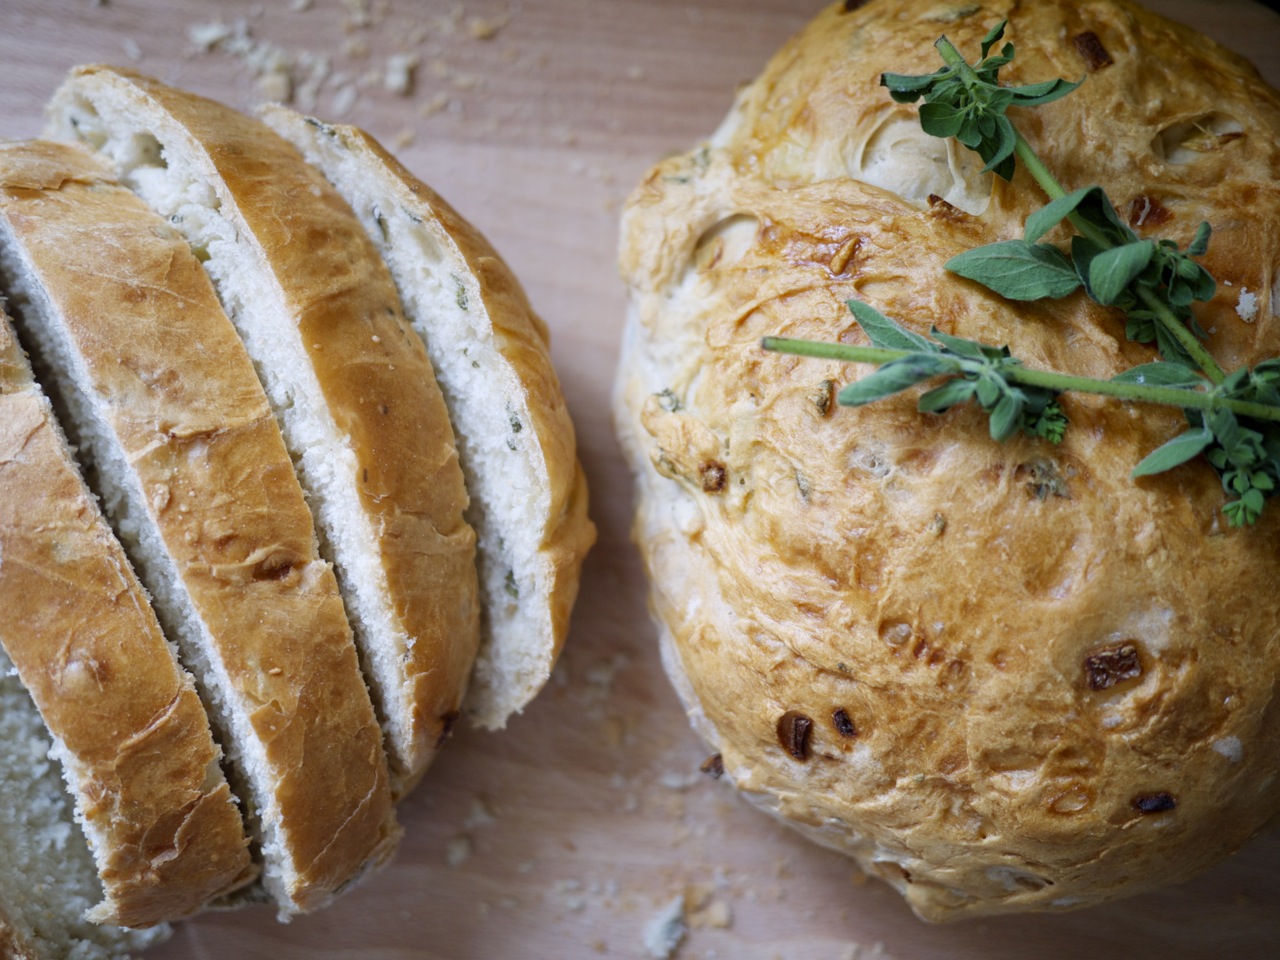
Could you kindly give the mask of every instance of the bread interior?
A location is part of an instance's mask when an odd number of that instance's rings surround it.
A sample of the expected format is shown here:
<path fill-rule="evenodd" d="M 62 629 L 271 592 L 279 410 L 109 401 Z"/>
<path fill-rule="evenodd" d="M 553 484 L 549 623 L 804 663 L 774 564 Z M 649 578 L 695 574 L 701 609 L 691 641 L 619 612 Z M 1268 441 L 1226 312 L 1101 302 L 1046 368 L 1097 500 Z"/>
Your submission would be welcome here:
<path fill-rule="evenodd" d="M 537 691 L 546 679 L 553 642 L 548 601 L 550 573 L 538 554 L 550 507 L 549 481 L 522 384 L 500 351 L 479 283 L 451 239 L 437 223 L 423 218 L 425 204 L 409 209 L 388 183 L 391 172 L 370 170 L 371 158 L 341 144 L 336 128 L 284 111 L 267 111 L 265 119 L 303 151 L 349 203 L 390 269 L 410 323 L 424 341 L 450 412 L 470 502 L 465 518 L 476 531 L 478 568 L 482 602 L 482 644 L 476 662 L 468 707 L 482 727 L 502 727 L 508 715 Z"/>

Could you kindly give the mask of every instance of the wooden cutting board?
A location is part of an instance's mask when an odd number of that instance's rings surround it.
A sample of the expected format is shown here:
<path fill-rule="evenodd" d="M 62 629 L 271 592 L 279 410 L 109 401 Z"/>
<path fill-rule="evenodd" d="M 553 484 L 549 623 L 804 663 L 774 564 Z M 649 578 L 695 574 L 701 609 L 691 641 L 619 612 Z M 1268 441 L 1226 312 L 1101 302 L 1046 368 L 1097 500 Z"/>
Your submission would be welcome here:
<path fill-rule="evenodd" d="M 268 908 L 210 915 L 182 924 L 151 960 L 246 958 L 644 958 L 645 929 L 672 899 L 684 897 L 690 928 L 677 956 L 734 960 L 948 960 L 1260 958 L 1280 957 L 1280 836 L 1264 837 L 1226 864 L 1189 884 L 1076 914 L 925 926 L 885 886 L 864 879 L 849 861 L 799 839 L 696 770 L 707 753 L 691 732 L 660 668 L 637 557 L 628 539 L 632 489 L 608 422 L 608 398 L 626 304 L 613 262 L 620 204 L 650 163 L 707 135 L 725 113 L 734 92 L 820 5 L 819 0 L 543 0 L 393 1 L 0 0 L 0 137 L 29 137 L 40 130 L 42 104 L 70 65 L 97 60 L 130 65 L 242 107 L 282 94 L 280 66 L 292 65 L 295 102 L 321 115 L 365 124 L 487 233 L 516 269 L 553 332 L 555 358 L 575 418 L 600 538 L 587 569 L 565 658 L 543 697 L 499 735 L 462 730 L 402 810 L 406 841 L 394 865 L 321 914 L 280 926 Z M 1249 57 L 1280 86 L 1280 16 L 1248 1 L 1152 0 L 1152 7 L 1194 24 Z M 401 91 L 391 57 L 416 56 L 412 87 Z"/>

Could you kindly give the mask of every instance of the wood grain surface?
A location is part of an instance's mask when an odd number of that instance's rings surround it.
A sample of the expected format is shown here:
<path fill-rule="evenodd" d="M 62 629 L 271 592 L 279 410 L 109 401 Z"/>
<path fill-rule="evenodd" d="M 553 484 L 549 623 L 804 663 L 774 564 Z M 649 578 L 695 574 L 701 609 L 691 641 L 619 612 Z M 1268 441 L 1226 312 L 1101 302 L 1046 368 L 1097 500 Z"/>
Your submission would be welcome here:
<path fill-rule="evenodd" d="M 673 898 L 684 897 L 690 928 L 676 956 L 741 960 L 977 960 L 1280 957 L 1280 836 L 1263 837 L 1230 861 L 1191 883 L 1083 913 L 929 925 L 916 921 L 895 893 L 761 815 L 697 769 L 705 757 L 660 669 L 638 559 L 629 541 L 632 488 L 609 425 L 608 401 L 625 299 L 614 265 L 618 213 L 625 195 L 652 162 L 709 134 L 728 108 L 733 93 L 820 5 L 819 0 L 525 0 L 367 0 L 224 2 L 181 0 L 0 0 L 0 137 L 34 136 L 42 125 L 42 105 L 70 65 L 92 61 L 127 64 L 244 108 L 281 93 L 281 72 L 292 72 L 294 102 L 319 115 L 364 124 L 483 230 L 514 266 L 553 331 L 554 354 L 576 422 L 601 540 L 590 558 L 565 658 L 544 695 L 501 734 L 462 730 L 402 810 L 406 841 L 393 865 L 323 913 L 281 926 L 266 907 L 212 914 L 182 924 L 148 960 L 247 958 L 518 958 L 644 958 L 646 927 Z M 1249 1 L 1153 0 L 1152 7 L 1195 25 L 1253 59 L 1274 84 L 1280 84 L 1280 16 Z M 402 53 L 417 57 L 411 89 L 401 91 L 392 65 Z"/>

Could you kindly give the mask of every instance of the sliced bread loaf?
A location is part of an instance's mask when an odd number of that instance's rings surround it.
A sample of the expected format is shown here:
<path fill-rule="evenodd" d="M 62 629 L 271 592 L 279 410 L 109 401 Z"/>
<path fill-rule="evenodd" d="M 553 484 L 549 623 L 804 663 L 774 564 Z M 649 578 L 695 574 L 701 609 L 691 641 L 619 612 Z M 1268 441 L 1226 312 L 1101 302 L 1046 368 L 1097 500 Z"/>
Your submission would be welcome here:
<path fill-rule="evenodd" d="M 222 773 L 207 719 L 188 675 L 179 668 L 124 554 L 80 476 L 48 402 L 34 380 L 7 318 L 0 312 L 0 612 L 0 647 L 5 651 L 4 682 L 12 687 L 15 669 L 49 727 L 52 747 L 76 800 L 76 814 L 93 848 L 104 899 L 88 912 L 93 921 L 143 927 L 192 913 L 212 898 L 242 886 L 254 877 L 241 820 Z M 20 718 L 22 696 L 5 693 L 5 710 L 14 703 L 14 738 L 0 733 L 0 749 L 15 752 L 0 765 L 17 764 L 17 774 L 0 773 L 4 792 L 38 794 L 49 811 L 23 811 L 0 799 L 0 820 L 11 822 L 2 832 L 33 865 L 40 859 L 31 830 L 61 829 L 45 786 L 20 784 L 22 766 L 32 767 L 32 723 Z M 0 857 L 0 878 L 20 889 L 30 883 L 6 853 Z M 80 897 L 98 882 L 75 884 Z"/>
<path fill-rule="evenodd" d="M 104 504 L 153 596 L 159 617 L 198 679 L 231 761 L 231 771 L 262 854 L 264 884 L 285 914 L 313 909 L 393 849 L 396 836 L 382 738 L 364 683 L 332 569 L 319 558 L 310 514 L 256 374 L 203 269 L 183 238 L 112 176 L 97 157 L 73 145 L 29 142 L 0 144 L 0 270 L 29 343 L 49 376 L 74 439 L 90 456 Z M 82 667 L 74 676 L 91 688 L 96 676 Z M 86 607 L 70 606 L 63 616 L 87 619 Z M 60 644 L 46 631 L 34 633 L 53 651 Z M 62 505 L 45 500 L 50 524 Z"/>
<path fill-rule="evenodd" d="M 383 724 L 399 792 L 415 783 L 456 718 L 479 639 L 474 533 L 462 517 L 467 501 L 448 415 L 422 343 L 406 322 L 387 270 L 345 202 L 293 147 L 256 120 L 138 74 L 104 67 L 84 67 L 74 70 L 49 107 L 52 134 L 95 146 L 123 180 L 182 232 L 201 258 L 257 367 L 314 513 L 324 554 L 334 562 Z"/>
<path fill-rule="evenodd" d="M 71 802 L 50 755 L 53 745 L 37 711 L 5 653 L 0 648 L 0 866 L 0 956 L 13 960 L 115 960 L 166 939 L 170 929 L 165 925 L 137 931 L 93 923 L 85 915 L 104 894 L 86 840 L 74 818 Z"/>
<path fill-rule="evenodd" d="M 594 540 L 584 476 L 576 458 L 574 429 L 550 359 L 547 331 L 514 275 L 483 236 L 432 190 L 415 178 L 373 138 L 356 127 L 327 124 L 273 105 L 261 111 L 264 121 L 300 149 L 348 201 L 390 268 L 411 324 L 424 340 L 450 410 L 471 502 L 467 518 L 476 530 L 483 612 L 481 645 L 466 710 L 481 726 L 497 728 L 529 702 L 546 681 L 565 638 L 584 556 Z"/>

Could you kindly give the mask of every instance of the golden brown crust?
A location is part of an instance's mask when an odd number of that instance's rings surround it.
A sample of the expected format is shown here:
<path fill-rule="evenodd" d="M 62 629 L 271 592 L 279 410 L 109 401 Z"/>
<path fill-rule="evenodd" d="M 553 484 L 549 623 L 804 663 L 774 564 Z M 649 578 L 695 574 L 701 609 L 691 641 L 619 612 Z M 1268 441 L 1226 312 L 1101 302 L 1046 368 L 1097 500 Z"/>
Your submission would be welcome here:
<path fill-rule="evenodd" d="M 83 358 L 92 389 L 107 402 L 113 427 L 141 482 L 149 509 L 233 688 L 243 700 L 272 779 L 281 839 L 299 874 L 290 895 L 302 910 L 319 903 L 361 871 L 370 857 L 381 858 L 395 831 L 380 733 L 361 675 L 334 573 L 317 555 L 311 516 L 257 377 L 201 266 L 183 239 L 79 148 L 35 142 L 0 148 L 0 211 Z M 94 607 L 94 597 L 85 590 L 82 615 Z"/>
<path fill-rule="evenodd" d="M 1274 545 L 1280 520 L 1273 508 L 1254 529 L 1227 529 L 1218 479 L 1203 463 L 1135 483 L 1128 473 L 1144 455 L 1185 427 L 1181 415 L 1070 395 L 1062 403 L 1072 424 L 1059 448 L 1020 437 L 1000 446 L 987 438 L 985 419 L 968 408 L 922 417 L 911 393 L 858 409 L 835 409 L 832 391 L 868 369 L 761 353 L 763 334 L 865 343 L 843 302 L 856 296 L 918 331 L 939 330 L 1010 347 L 1026 364 L 1106 377 L 1153 356 L 1123 339 L 1123 320 L 1077 296 L 1055 303 L 1015 306 L 942 269 L 957 251 L 1021 233 L 1021 219 L 1043 200 L 1025 174 L 995 188 L 987 211 L 975 217 L 943 204 L 912 203 L 839 172 L 897 108 L 876 81 L 881 70 L 920 74 L 937 69 L 932 42 L 944 30 L 966 55 L 1003 15 L 1019 51 L 1010 83 L 1079 75 L 1085 67 L 1069 37 L 1092 29 L 1115 61 L 1066 99 L 1024 114 L 1028 139 L 1070 188 L 1100 180 L 1122 208 L 1137 197 L 1159 198 L 1170 212 L 1158 230 L 1184 243 L 1203 217 L 1216 228 L 1206 266 L 1232 283 L 1199 313 L 1214 351 L 1231 365 L 1280 353 L 1273 277 L 1280 266 L 1279 99 L 1234 57 L 1125 3 L 984 3 L 980 15 L 942 23 L 942 12 L 972 6 L 922 0 L 828 9 L 771 63 L 709 148 L 660 164 L 633 195 L 626 211 L 621 259 L 634 307 L 618 385 L 618 423 L 642 486 L 636 533 L 653 579 L 653 607 L 673 645 L 667 656 L 689 710 L 737 785 L 764 806 L 893 883 L 927 919 L 1010 910 L 1073 908 L 1186 877 L 1228 853 L 1280 813 L 1280 702 L 1273 693 L 1280 652 Z M 1231 115 L 1246 132 L 1182 168 L 1149 156 L 1152 139 L 1184 118 L 1174 104 Z M 1236 315 L 1242 286 L 1258 294 L 1255 323 Z"/>
<path fill-rule="evenodd" d="M 210 162 L 220 181 L 212 185 L 258 247 L 265 267 L 273 274 L 296 321 L 334 422 L 350 441 L 356 460 L 358 497 L 374 528 L 393 612 L 410 640 L 404 662 L 405 691 L 413 706 L 414 752 L 400 760 L 399 778 L 418 776 L 456 715 L 478 643 L 478 607 L 474 563 L 474 533 L 463 520 L 466 494 L 445 406 L 423 347 L 404 319 L 394 285 L 355 217 L 321 175 L 306 165 L 294 148 L 264 125 L 229 108 L 127 70 L 85 66 L 73 72 L 71 83 L 88 78 L 131 96 L 142 96 L 164 114 Z"/>
<path fill-rule="evenodd" d="M 0 315 L 0 548 L 1 641 L 50 729 L 64 747 L 81 815 L 103 843 L 98 853 L 106 900 L 94 919 L 129 926 L 146 926 L 194 913 L 212 898 L 241 887 L 255 877 L 240 816 L 216 764 L 218 756 L 204 711 L 188 677 L 178 669 L 140 586 L 69 456 L 47 403 L 34 386 L 6 318 Z"/>
<path fill-rule="evenodd" d="M 517 277 L 485 237 L 437 193 L 412 174 L 372 136 L 355 126 L 329 126 L 350 150 L 368 154 L 372 172 L 391 178 L 412 215 L 438 223 L 477 283 L 485 314 L 491 323 L 496 348 L 510 367 L 536 437 L 542 465 L 546 470 L 547 513 L 528 518 L 539 525 L 537 532 L 539 559 L 543 566 L 551 624 L 550 647 L 537 652 L 543 679 L 549 676 L 567 636 L 570 616 L 577 593 L 583 559 L 595 540 L 595 528 L 588 516 L 588 493 L 584 474 L 576 456 L 575 429 L 550 356 L 550 336 L 545 323 L 535 311 Z M 524 692 L 513 698 L 511 691 L 473 690 L 477 712 L 486 726 L 502 726 L 508 714 L 523 707 L 532 693 Z"/>

